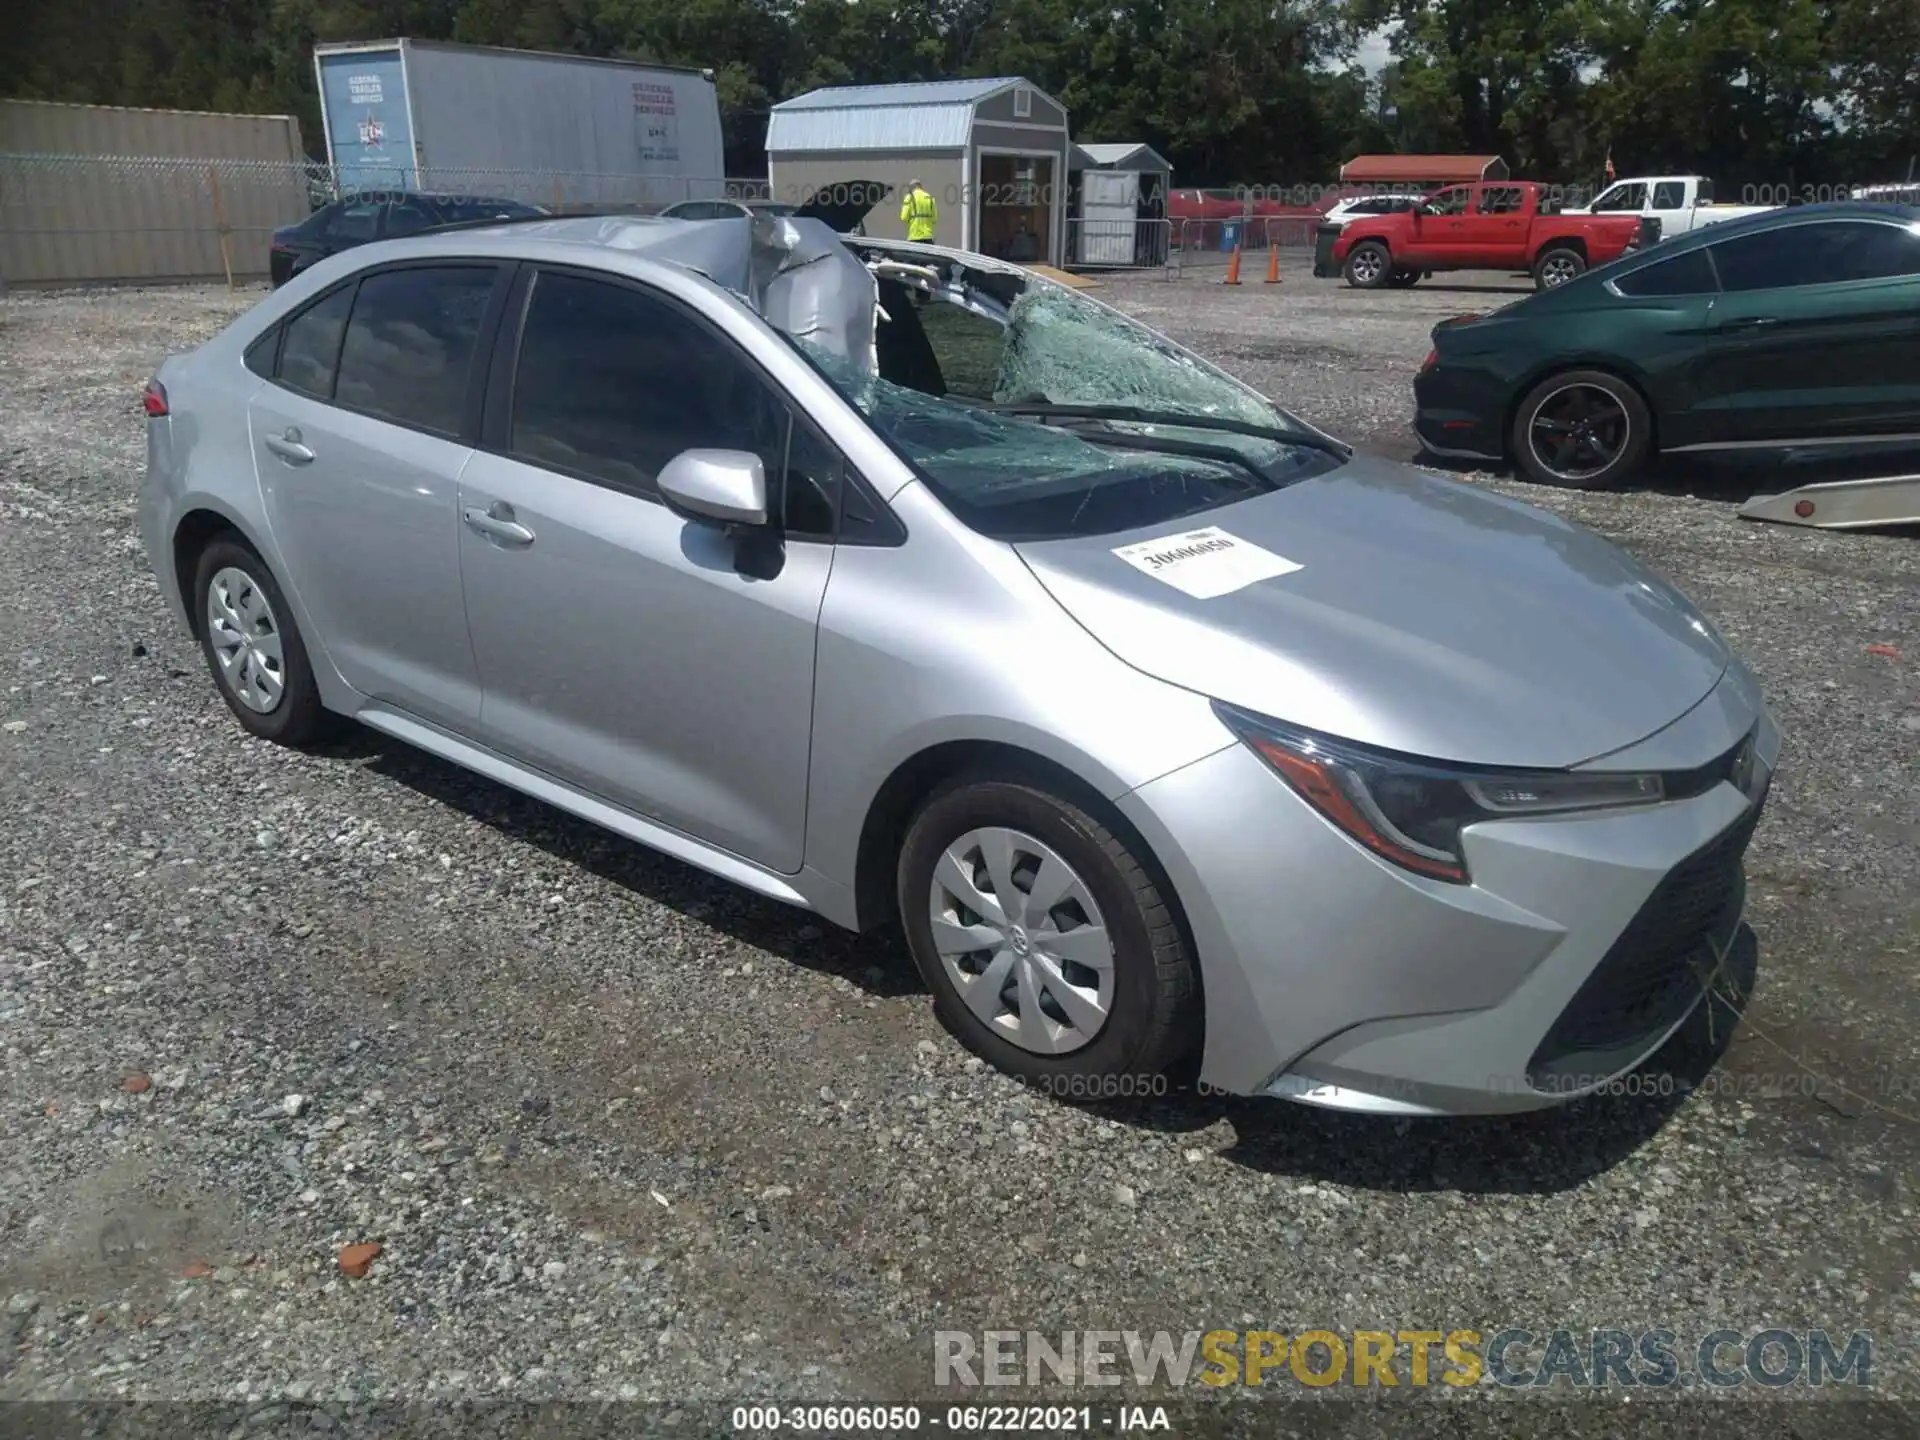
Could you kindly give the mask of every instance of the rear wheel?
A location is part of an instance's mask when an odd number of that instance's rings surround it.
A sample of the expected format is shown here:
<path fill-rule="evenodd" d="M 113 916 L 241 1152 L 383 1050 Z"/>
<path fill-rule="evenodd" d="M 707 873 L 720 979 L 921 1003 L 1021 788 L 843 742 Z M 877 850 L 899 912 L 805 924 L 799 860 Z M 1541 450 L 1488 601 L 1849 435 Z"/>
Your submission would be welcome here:
<path fill-rule="evenodd" d="M 1549 250 L 1538 258 L 1533 271 L 1536 288 L 1543 291 L 1557 287 L 1579 277 L 1587 267 L 1585 259 L 1577 250 L 1562 247 Z"/>
<path fill-rule="evenodd" d="M 1392 288 L 1410 288 L 1419 282 L 1423 277 L 1422 272 L 1417 270 L 1399 269 L 1392 273 L 1389 283 Z"/>
<path fill-rule="evenodd" d="M 1604 489 L 1618 484 L 1640 469 L 1651 442 L 1651 415 L 1638 391 L 1618 377 L 1602 371 L 1570 371 L 1543 380 L 1519 405 L 1510 439 L 1514 457 L 1526 475 L 1537 483 L 1575 489 Z"/>
<path fill-rule="evenodd" d="M 1027 782 L 975 774 L 951 781 L 930 797 L 910 826 L 898 863 L 898 901 L 911 951 L 945 1023 L 967 1047 L 1003 1071 L 1073 1095 L 1088 1078 L 1153 1080 L 1189 1053 L 1200 1037 L 1197 971 L 1168 900 L 1129 843 L 1073 801 Z"/>
<path fill-rule="evenodd" d="M 328 722 L 304 646 L 289 607 L 272 574 L 260 557 L 235 535 L 225 535 L 212 541 L 200 555 L 195 571 L 195 618 L 204 656 L 222 696 L 242 726 L 257 737 L 296 747 L 311 743 L 325 732 Z"/>
<path fill-rule="evenodd" d="M 1356 246 L 1349 254 L 1344 264 L 1344 276 L 1351 287 L 1366 289 L 1378 289 L 1388 284 L 1393 269 L 1391 257 L 1385 246 L 1375 241 L 1366 241 Z"/>

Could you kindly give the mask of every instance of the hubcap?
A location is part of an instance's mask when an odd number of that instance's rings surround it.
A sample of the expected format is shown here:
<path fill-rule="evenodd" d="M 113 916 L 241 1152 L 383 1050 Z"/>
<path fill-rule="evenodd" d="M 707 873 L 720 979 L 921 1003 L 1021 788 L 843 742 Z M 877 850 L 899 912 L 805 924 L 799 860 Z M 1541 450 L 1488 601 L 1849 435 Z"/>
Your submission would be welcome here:
<path fill-rule="evenodd" d="M 1381 271 L 1381 264 L 1372 251 L 1364 251 L 1354 258 L 1353 271 L 1355 278 L 1365 283 L 1369 283 L 1378 278 Z"/>
<path fill-rule="evenodd" d="M 1106 1023 L 1113 1000 L 1115 968 L 1112 943 L 1095 900 L 1079 875 L 1049 846 L 1019 831 L 996 827 L 971 830 L 949 846 L 936 866 L 930 897 L 931 930 L 944 971 L 971 1012 L 1004 1039 L 1030 1052 L 1053 1055 L 1074 1052 L 1094 1040 Z"/>
<path fill-rule="evenodd" d="M 1553 391 L 1537 406 L 1529 427 L 1529 437 L 1534 456 L 1542 468 L 1558 478 L 1571 481 L 1587 480 L 1607 469 L 1625 449 L 1631 437 L 1631 420 L 1622 404 L 1610 393 L 1594 385 L 1575 384 Z"/>
<path fill-rule="evenodd" d="M 1565 258 L 1556 258 L 1547 263 L 1543 271 L 1543 282 L 1547 288 L 1553 288 L 1574 278 L 1576 273 L 1574 264 Z"/>
<path fill-rule="evenodd" d="M 229 567 L 217 572 L 209 584 L 207 612 L 209 640 L 223 683 L 242 704 L 258 714 L 271 713 L 283 699 L 285 683 L 282 637 L 276 618 L 264 592 L 245 571 Z"/>

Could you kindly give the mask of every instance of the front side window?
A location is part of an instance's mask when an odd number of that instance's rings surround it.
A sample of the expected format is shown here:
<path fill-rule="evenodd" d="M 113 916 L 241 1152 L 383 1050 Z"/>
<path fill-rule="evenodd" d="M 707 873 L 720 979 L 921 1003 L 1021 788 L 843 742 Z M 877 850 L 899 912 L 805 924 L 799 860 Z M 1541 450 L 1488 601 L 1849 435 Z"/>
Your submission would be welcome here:
<path fill-rule="evenodd" d="M 360 283 L 341 349 L 335 392 L 336 403 L 381 419 L 448 436 L 460 434 L 482 320 L 497 277 L 495 266 L 408 267 L 367 275 Z"/>
<path fill-rule="evenodd" d="M 330 293 L 288 322 L 278 364 L 277 378 L 282 385 L 317 400 L 332 399 L 335 371 L 348 316 L 353 303 L 355 287 L 349 283 Z"/>
<path fill-rule="evenodd" d="M 1626 183 L 1613 187 L 1597 199 L 1593 206 L 1594 212 L 1625 212 L 1638 213 L 1645 207 L 1647 188 L 1644 183 Z"/>
<path fill-rule="evenodd" d="M 1812 223 L 1732 237 L 1711 247 L 1722 286 L 1729 292 L 1791 288 L 1920 274 L 1920 236 L 1909 226 L 1862 220 Z"/>
<path fill-rule="evenodd" d="M 640 495 L 653 495 L 658 472 L 675 456 L 693 447 L 743 451 L 760 456 L 771 488 L 781 477 L 789 413 L 767 383 L 735 347 L 677 306 L 630 287 L 558 272 L 543 272 L 533 286 L 514 376 L 508 449 L 518 459 Z"/>
<path fill-rule="evenodd" d="M 391 202 L 386 214 L 385 234 L 391 238 L 413 233 L 427 228 L 436 223 L 436 219 L 425 203 L 415 197 L 405 197 Z"/>

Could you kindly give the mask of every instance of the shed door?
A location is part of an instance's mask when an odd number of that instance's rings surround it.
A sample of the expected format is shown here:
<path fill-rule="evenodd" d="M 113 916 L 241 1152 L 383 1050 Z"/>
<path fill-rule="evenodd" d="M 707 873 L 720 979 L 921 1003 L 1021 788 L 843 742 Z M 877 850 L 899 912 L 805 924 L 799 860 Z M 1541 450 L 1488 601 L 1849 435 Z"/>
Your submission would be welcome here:
<path fill-rule="evenodd" d="M 984 254 L 1022 264 L 1043 263 L 1050 259 L 1056 159 L 1054 155 L 985 153 L 980 156 L 980 190 L 979 249 Z"/>
<path fill-rule="evenodd" d="M 1076 259 L 1081 264 L 1129 265 L 1134 264 L 1140 176 L 1136 172 L 1088 171 L 1082 174 L 1082 212 L 1077 230 Z"/>

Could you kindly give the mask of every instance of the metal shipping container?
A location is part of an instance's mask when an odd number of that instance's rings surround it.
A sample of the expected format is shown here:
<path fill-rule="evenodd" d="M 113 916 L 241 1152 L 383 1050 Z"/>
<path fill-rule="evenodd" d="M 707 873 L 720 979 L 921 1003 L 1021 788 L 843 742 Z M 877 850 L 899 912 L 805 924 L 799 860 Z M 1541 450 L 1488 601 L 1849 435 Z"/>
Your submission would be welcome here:
<path fill-rule="evenodd" d="M 315 63 L 328 152 L 343 188 L 401 188 L 504 195 L 541 204 L 664 202 L 721 195 L 724 157 L 717 91 L 710 71 L 545 53 L 404 39 L 317 45 Z"/>

